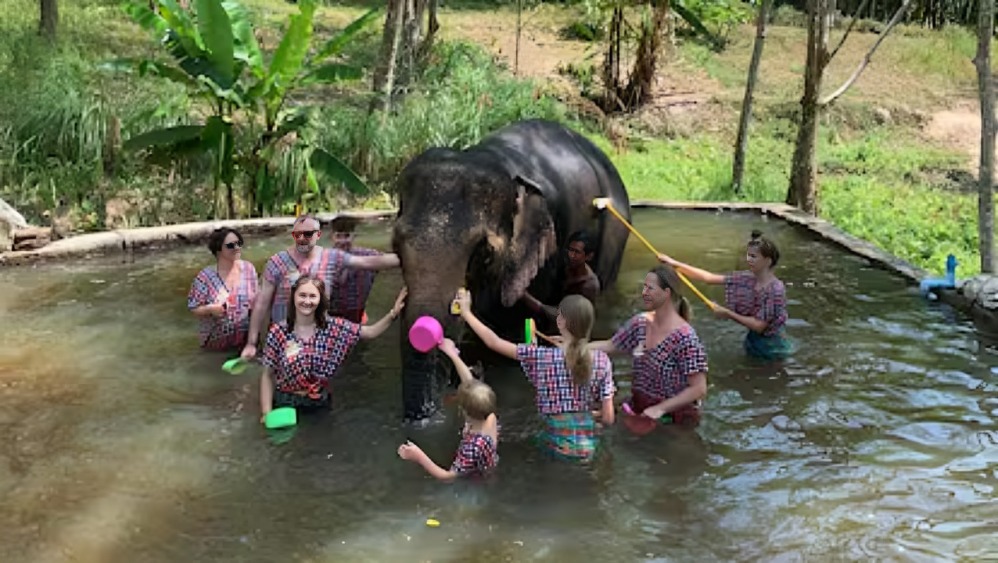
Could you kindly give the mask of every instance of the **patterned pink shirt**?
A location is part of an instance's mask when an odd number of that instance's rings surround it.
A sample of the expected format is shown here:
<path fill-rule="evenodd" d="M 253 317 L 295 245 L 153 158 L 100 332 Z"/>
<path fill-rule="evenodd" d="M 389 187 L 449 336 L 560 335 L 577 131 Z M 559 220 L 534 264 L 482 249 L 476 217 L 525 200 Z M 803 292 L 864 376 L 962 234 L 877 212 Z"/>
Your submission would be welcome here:
<path fill-rule="evenodd" d="M 258 274 L 252 263 L 240 259 L 241 273 L 235 288 L 227 288 L 215 266 L 206 267 L 199 272 L 193 281 L 188 296 L 188 309 L 192 310 L 198 307 L 215 303 L 223 292 L 228 292 L 226 313 L 222 317 L 208 316 L 199 319 L 199 339 L 201 347 L 211 350 L 225 350 L 243 347 L 246 342 L 249 328 L 250 310 L 258 290 Z"/>
<path fill-rule="evenodd" d="M 305 341 L 300 338 L 284 324 L 273 323 L 269 330 L 261 362 L 272 370 L 276 388 L 283 392 L 290 393 L 309 392 L 314 393 L 323 387 L 328 388 L 328 383 L 360 338 L 361 326 L 340 318 L 330 318 L 326 329 L 316 329 L 312 339 Z"/>
<path fill-rule="evenodd" d="M 673 331 L 654 347 L 633 356 L 633 374 L 632 389 L 659 402 L 677 395 L 689 386 L 689 377 L 694 374 L 707 372 L 708 368 L 705 350 L 692 326 L 684 324 L 679 328 Z M 633 353 L 640 343 L 644 347 L 649 319 L 645 314 L 638 314 L 633 317 L 613 335 L 612 341 L 616 349 Z"/>
<path fill-rule="evenodd" d="M 564 353 L 560 348 L 520 344 L 517 347 L 517 357 L 527 377 L 536 388 L 536 404 L 539 412 L 544 415 L 580 412 L 588 412 L 603 400 L 613 396 L 615 390 L 611 363 L 608 356 L 603 351 L 593 351 L 591 358 L 591 377 L 587 386 L 581 387 L 575 385 L 567 365 Z"/>
<path fill-rule="evenodd" d="M 338 313 L 349 313 L 360 311 L 364 308 L 376 277 L 377 271 L 357 269 L 348 270 L 339 283 L 336 291 L 331 292 L 329 312 L 332 316 L 343 316 Z M 377 250 L 359 247 L 352 247 L 349 253 L 356 256 L 377 256 L 383 253 Z"/>
<path fill-rule="evenodd" d="M 492 437 L 483 434 L 464 432 L 450 470 L 461 476 L 486 476 L 498 465 L 499 459 L 496 445 Z"/>
<path fill-rule="evenodd" d="M 280 323 L 286 320 L 290 302 L 292 286 L 300 276 L 305 274 L 319 278 L 324 282 L 328 296 L 338 291 L 344 271 L 347 254 L 337 249 L 329 248 L 322 248 L 319 256 L 309 264 L 296 262 L 289 251 L 285 250 L 276 254 L 269 259 L 264 269 L 264 279 L 274 285 L 275 293 L 271 310 L 271 322 Z"/>
<path fill-rule="evenodd" d="M 768 336 L 777 334 L 783 327 L 787 320 L 785 285 L 778 278 L 762 289 L 757 291 L 755 287 L 756 281 L 755 276 L 746 270 L 732 273 L 724 277 L 725 295 L 726 306 L 736 313 L 765 321 L 770 324 L 762 334 Z"/>

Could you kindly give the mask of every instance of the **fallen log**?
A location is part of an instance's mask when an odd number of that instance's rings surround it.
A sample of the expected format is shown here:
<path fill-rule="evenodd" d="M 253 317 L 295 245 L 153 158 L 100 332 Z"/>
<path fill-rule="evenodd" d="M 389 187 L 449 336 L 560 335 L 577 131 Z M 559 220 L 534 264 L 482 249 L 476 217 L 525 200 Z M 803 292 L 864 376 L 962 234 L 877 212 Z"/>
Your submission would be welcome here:
<path fill-rule="evenodd" d="M 49 227 L 27 227 L 13 230 L 13 251 L 32 250 L 44 247 L 52 241 L 52 229 Z"/>

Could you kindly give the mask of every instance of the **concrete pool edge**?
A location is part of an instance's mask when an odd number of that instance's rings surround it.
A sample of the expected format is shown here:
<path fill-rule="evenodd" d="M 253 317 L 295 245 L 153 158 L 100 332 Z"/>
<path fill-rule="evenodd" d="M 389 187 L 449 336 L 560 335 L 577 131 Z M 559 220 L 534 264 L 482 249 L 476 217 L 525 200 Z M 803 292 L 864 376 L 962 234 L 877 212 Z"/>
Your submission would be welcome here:
<path fill-rule="evenodd" d="M 126 255 L 137 250 L 168 247 L 204 243 L 214 229 L 227 226 L 237 229 L 244 235 L 270 235 L 290 231 L 294 221 L 294 216 L 196 222 L 152 227 L 144 227 L 89 233 L 58 240 L 37 249 L 0 253 L 0 266 L 22 266 L 48 260 L 74 259 L 108 255 L 118 252 Z M 315 213 L 316 217 L 324 224 L 337 217 L 353 217 L 365 222 L 371 222 L 389 219 L 396 214 L 396 210 L 386 211 L 347 211 L 332 213 Z"/>
<path fill-rule="evenodd" d="M 642 208 L 720 212 L 724 211 L 745 212 L 754 212 L 773 216 L 806 229 L 822 239 L 833 243 L 853 254 L 867 259 L 871 264 L 899 275 L 916 285 L 930 276 L 928 272 L 888 252 L 865 240 L 847 233 L 825 219 L 809 215 L 790 205 L 778 203 L 708 202 L 666 202 L 650 200 L 637 200 L 631 203 L 631 208 Z M 932 292 L 942 301 L 971 315 L 976 322 L 981 323 L 989 330 L 998 332 L 998 289 L 988 292 L 983 289 L 998 287 L 998 276 L 979 276 L 966 280 L 958 280 L 955 289 L 934 288 Z M 971 284 L 977 289 L 975 294 L 968 296 L 963 290 Z"/>

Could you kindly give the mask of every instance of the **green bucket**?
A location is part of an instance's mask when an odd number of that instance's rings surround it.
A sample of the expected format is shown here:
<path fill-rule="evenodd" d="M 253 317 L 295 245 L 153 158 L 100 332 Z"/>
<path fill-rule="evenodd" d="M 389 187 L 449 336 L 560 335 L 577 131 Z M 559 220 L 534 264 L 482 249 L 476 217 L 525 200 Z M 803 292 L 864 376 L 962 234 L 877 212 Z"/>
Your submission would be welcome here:
<path fill-rule="evenodd" d="M 222 369 L 227 372 L 234 375 L 238 375 L 245 371 L 249 364 L 250 363 L 239 357 L 227 361 L 222 365 Z"/>
<path fill-rule="evenodd" d="M 266 429 L 274 429 L 290 427 L 297 425 L 297 419 L 296 410 L 292 407 L 282 407 L 273 410 L 268 413 L 265 418 L 264 422 Z"/>

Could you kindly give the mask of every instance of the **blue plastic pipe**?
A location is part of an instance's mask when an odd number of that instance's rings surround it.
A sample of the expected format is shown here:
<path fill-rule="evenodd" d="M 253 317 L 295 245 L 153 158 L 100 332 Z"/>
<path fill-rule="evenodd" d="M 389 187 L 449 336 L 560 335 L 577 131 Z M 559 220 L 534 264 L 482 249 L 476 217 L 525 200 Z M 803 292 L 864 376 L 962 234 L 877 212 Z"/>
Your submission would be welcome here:
<path fill-rule="evenodd" d="M 956 267 L 958 263 L 954 255 L 950 254 L 947 258 L 946 263 L 946 276 L 943 278 L 929 278 L 923 279 L 920 283 L 920 290 L 923 296 L 928 296 L 929 292 L 934 289 L 951 289 L 955 287 L 956 278 L 955 277 Z"/>

